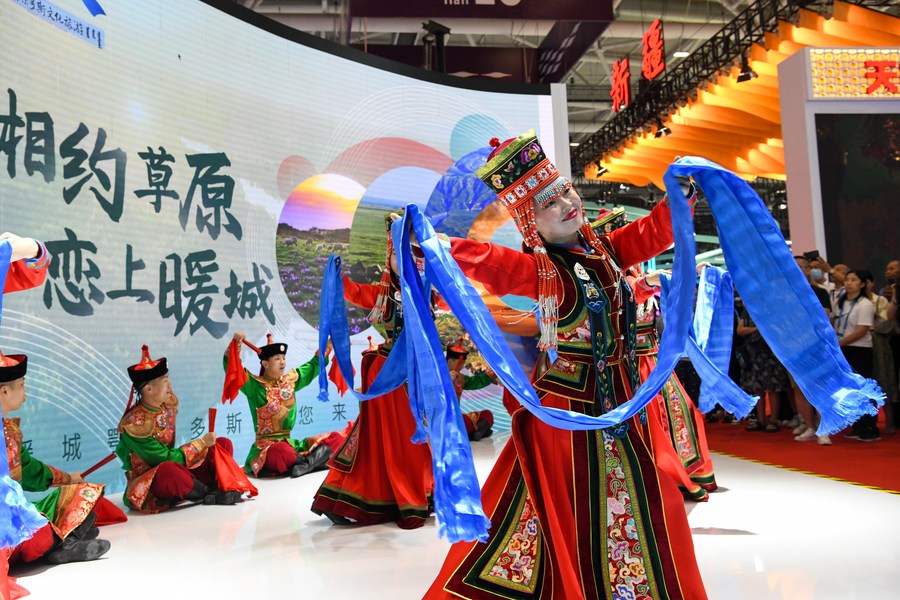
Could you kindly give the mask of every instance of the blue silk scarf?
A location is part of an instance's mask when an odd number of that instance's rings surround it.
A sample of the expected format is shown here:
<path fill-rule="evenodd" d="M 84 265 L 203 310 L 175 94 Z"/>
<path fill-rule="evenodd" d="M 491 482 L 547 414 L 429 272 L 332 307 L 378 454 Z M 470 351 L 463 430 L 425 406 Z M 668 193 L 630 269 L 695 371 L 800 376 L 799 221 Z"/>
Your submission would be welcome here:
<path fill-rule="evenodd" d="M 732 278 L 751 317 L 775 355 L 790 372 L 808 400 L 818 409 L 822 418 L 817 434 L 824 435 L 838 432 L 865 414 L 875 415 L 885 396 L 875 381 L 864 378 L 851 369 L 839 348 L 836 336 L 809 284 L 797 265 L 780 231 L 763 203 L 746 181 L 708 160 L 696 157 L 684 157 L 669 167 L 663 179 L 670 193 L 678 189 L 676 177 L 692 176 L 705 193 L 719 229 L 719 241 Z"/>
<path fill-rule="evenodd" d="M 412 441 L 423 442 L 430 438 L 435 482 L 434 499 L 435 509 L 439 522 L 439 533 L 453 543 L 464 540 L 486 539 L 489 523 L 481 508 L 480 487 L 475 473 L 470 444 L 462 424 L 462 418 L 438 334 L 431 315 L 430 300 L 430 284 L 419 277 L 411 256 L 407 253 L 398 264 L 402 273 L 416 273 L 414 287 L 404 286 L 401 302 L 404 307 L 404 325 L 378 375 L 366 394 L 356 392 L 350 356 L 350 345 L 339 257 L 332 254 L 326 267 L 320 307 L 319 346 L 320 350 L 319 399 L 327 402 L 328 396 L 324 360 L 327 339 L 331 338 L 338 367 L 356 397 L 362 402 L 384 395 L 407 382 L 411 411 L 416 422 L 417 429 Z M 425 422 L 449 424 L 444 427 L 433 427 L 426 432 Z M 410 335 L 415 330 L 425 335 Z M 408 310 L 415 305 L 419 310 Z M 438 402 L 426 400 L 441 398 Z"/>
<path fill-rule="evenodd" d="M 332 340 L 334 357 L 350 391 L 361 402 L 382 396 L 398 388 L 407 381 L 406 337 L 402 335 L 393 341 L 392 349 L 374 382 L 369 387 L 366 393 L 355 390 L 353 369 L 350 354 L 351 346 L 344 294 L 340 256 L 333 254 L 329 258 L 323 279 L 319 317 L 319 400 L 325 402 L 329 401 L 327 373 L 324 360 L 328 338 Z"/>
<path fill-rule="evenodd" d="M 25 497 L 21 485 L 10 476 L 8 460 L 5 454 L 0 462 L 0 552 L 5 548 L 12 548 L 32 537 L 33 533 L 45 525 L 47 521 Z M 0 317 L 2 317 L 2 298 L 9 267 L 12 249 L 10 243 L 4 240 L 0 244 Z M 6 449 L 6 440 L 2 427 L 0 427 L 0 448 Z"/>
<path fill-rule="evenodd" d="M 655 369 L 633 399 L 601 417 L 592 417 L 571 411 L 544 407 L 477 292 L 468 281 L 417 206 L 409 204 L 400 221 L 395 222 L 392 229 L 394 247 L 398 252 L 405 321 L 404 333 L 412 353 L 409 393 L 412 406 L 423 406 L 432 449 L 435 484 L 435 508 L 440 524 L 440 532 L 452 540 L 485 540 L 489 523 L 480 505 L 480 493 L 470 449 L 441 344 L 424 293 L 432 282 L 469 334 L 482 355 L 508 390 L 536 416 L 546 423 L 565 429 L 589 430 L 612 427 L 638 413 L 658 392 L 669 376 L 680 354 L 668 351 L 668 363 Z M 667 330 L 673 334 L 662 342 L 672 347 L 679 333 L 684 348 L 690 324 L 690 308 L 683 299 L 693 299 L 693 238 L 690 228 L 690 211 L 686 199 L 679 193 L 680 202 L 673 203 L 673 213 L 683 213 L 684 218 L 675 223 L 683 226 L 675 235 L 690 251 L 676 257 L 676 267 L 692 275 L 675 281 L 686 289 L 679 295 L 673 295 L 670 302 L 676 310 Z M 425 278 L 421 276 L 414 266 L 410 248 L 410 231 L 412 227 L 425 257 Z"/>
<path fill-rule="evenodd" d="M 705 267 L 697 295 L 697 301 L 691 333 L 688 340 L 685 352 L 701 379 L 701 389 L 700 398 L 694 399 L 700 411 L 706 413 L 713 409 L 717 403 L 739 418 L 746 416 L 753 408 L 759 398 L 747 394 L 727 375 L 730 358 L 731 341 L 733 329 L 733 289 L 730 277 L 727 272 L 716 267 Z M 665 275 L 661 277 L 663 313 L 665 317 L 665 301 L 669 291 L 669 277 Z"/>
<path fill-rule="evenodd" d="M 727 374 L 730 364 L 733 336 L 734 289 L 730 273 L 718 267 L 706 265 L 701 274 L 693 325 L 693 337 L 696 341 L 697 346 L 716 368 L 719 373 Z M 730 412 L 741 418 L 750 412 L 757 399 L 742 392 L 738 386 L 733 385 L 738 403 L 736 412 L 729 394 L 722 401 L 722 395 L 714 390 L 711 381 L 702 378 L 698 409 L 705 413 L 713 409 L 718 402 Z"/>

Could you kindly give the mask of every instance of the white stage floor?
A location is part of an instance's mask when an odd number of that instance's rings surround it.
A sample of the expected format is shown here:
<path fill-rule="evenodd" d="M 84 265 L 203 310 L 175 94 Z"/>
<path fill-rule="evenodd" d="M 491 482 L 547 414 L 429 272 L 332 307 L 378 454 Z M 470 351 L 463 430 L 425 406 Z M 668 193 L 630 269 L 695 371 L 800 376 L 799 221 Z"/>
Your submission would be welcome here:
<path fill-rule="evenodd" d="M 128 523 L 101 528 L 101 537 L 110 540 L 113 547 L 103 559 L 88 563 L 13 569 L 34 599 L 144 600 L 206 598 L 220 600 L 269 598 L 392 599 L 420 599 L 441 566 L 449 545 L 438 537 L 433 517 L 422 530 L 404 531 L 391 524 L 371 527 L 336 527 L 308 510 L 324 472 L 293 480 L 258 480 L 259 497 L 235 506 L 191 506 L 152 516 L 130 515 Z M 897 576 L 900 570 L 900 496 L 715 455 L 716 472 L 721 491 L 713 494 L 707 504 L 687 504 L 698 559 L 709 597 L 714 600 L 765 600 L 898 599 Z M 480 478 L 484 479 L 507 436 L 503 435 L 473 444 Z"/>

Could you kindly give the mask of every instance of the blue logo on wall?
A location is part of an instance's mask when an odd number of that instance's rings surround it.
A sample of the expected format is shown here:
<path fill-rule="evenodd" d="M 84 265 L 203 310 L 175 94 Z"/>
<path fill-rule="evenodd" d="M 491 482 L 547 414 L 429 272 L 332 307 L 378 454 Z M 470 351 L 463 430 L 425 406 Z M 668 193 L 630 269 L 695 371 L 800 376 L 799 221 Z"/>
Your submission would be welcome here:
<path fill-rule="evenodd" d="M 98 0 L 83 0 L 84 4 L 92 16 L 105 15 L 106 13 L 100 5 Z"/>

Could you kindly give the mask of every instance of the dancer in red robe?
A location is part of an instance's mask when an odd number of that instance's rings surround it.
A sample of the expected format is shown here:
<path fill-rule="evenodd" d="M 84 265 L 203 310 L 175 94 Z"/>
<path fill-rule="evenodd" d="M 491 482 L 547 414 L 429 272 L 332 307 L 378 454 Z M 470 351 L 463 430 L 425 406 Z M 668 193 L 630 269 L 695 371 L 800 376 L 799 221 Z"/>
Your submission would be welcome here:
<path fill-rule="evenodd" d="M 658 395 L 647 407 L 647 440 L 658 466 L 673 479 L 686 497 L 696 501 L 708 501 L 708 493 L 717 489 L 710 453 L 708 448 L 703 417 L 677 377 L 674 371 Z M 656 327 L 658 308 L 653 295 L 658 284 L 658 277 L 648 284 L 648 278 L 654 276 L 637 273 L 628 279 L 635 292 L 638 303 L 637 336 L 637 351 L 641 381 L 645 381 L 657 364 L 658 338 Z"/>
<path fill-rule="evenodd" d="M 416 428 L 405 384 L 390 393 L 361 403 L 359 415 L 348 438 L 329 464 L 331 469 L 315 496 L 311 511 L 326 516 L 336 524 L 358 523 L 364 525 L 395 521 L 400 528 L 409 529 L 421 527 L 432 512 L 433 481 L 430 450 L 426 444 L 411 443 Z M 383 323 L 387 340 L 375 349 L 364 352 L 361 367 L 362 393 L 366 392 L 375 380 L 391 350 L 393 340 L 400 334 L 403 324 L 397 276 L 397 264 L 389 234 L 391 221 L 388 216 L 386 223 L 388 234 L 387 257 L 381 282 L 377 285 L 356 284 L 344 276 L 344 294 L 347 301 L 370 311 L 369 321 Z"/>
<path fill-rule="evenodd" d="M 706 439 L 703 417 L 684 389 L 676 374 L 672 374 L 655 399 L 646 408 L 646 418 L 642 428 L 656 464 L 675 481 L 684 496 L 696 501 L 708 501 L 708 492 L 717 489 Z M 643 274 L 637 266 L 628 270 L 627 280 L 634 292 L 637 305 L 637 353 L 641 382 L 645 381 L 657 363 L 658 339 L 656 326 L 660 308 L 655 295 L 659 290 L 659 272 Z M 611 210 L 604 209 L 591 225 L 596 230 L 607 234 L 625 225 L 627 221 L 623 207 Z"/>
<path fill-rule="evenodd" d="M 455 543 L 425 598 L 592 600 L 611 598 L 705 600 L 706 596 L 694 555 L 693 545 L 681 494 L 670 478 L 659 471 L 634 419 L 609 430 L 570 431 L 549 427 L 522 407 L 512 415 L 512 437 L 501 453 L 482 490 L 483 507 L 491 522 L 488 541 Z M 580 197 L 546 157 L 533 131 L 497 147 L 478 175 L 495 190 L 523 234 L 526 252 L 466 239 L 452 239 L 451 252 L 467 276 L 483 283 L 493 295 L 515 294 L 537 299 L 542 332 L 539 348 L 559 355 L 554 362 L 542 357 L 532 382 L 543 405 L 598 416 L 629 399 L 639 379 L 636 351 L 635 298 L 624 277 L 624 270 L 664 251 L 673 242 L 668 204 L 660 203 L 647 217 L 599 238 L 587 222 Z"/>

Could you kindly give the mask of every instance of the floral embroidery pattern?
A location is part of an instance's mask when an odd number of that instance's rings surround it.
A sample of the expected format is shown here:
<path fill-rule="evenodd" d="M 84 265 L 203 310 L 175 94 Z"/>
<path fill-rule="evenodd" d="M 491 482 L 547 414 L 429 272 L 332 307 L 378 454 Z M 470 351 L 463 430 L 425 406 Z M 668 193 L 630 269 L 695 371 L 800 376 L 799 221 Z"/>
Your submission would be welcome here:
<path fill-rule="evenodd" d="M 690 424 L 685 414 L 684 401 L 670 378 L 665 385 L 663 395 L 667 403 L 669 417 L 672 427 L 672 436 L 675 448 L 683 464 L 687 465 L 698 458 L 698 453 L 692 438 Z"/>
<path fill-rule="evenodd" d="M 607 543 L 610 589 L 612 597 L 618 600 L 642 600 L 651 598 L 650 585 L 645 568 L 644 548 L 638 532 L 629 484 L 615 438 L 604 431 L 603 437 L 607 491 Z"/>
<path fill-rule="evenodd" d="M 6 446 L 7 456 L 10 473 L 10 477 L 16 481 L 21 481 L 22 471 L 21 456 L 19 450 L 22 438 L 22 433 L 19 427 L 19 418 L 13 419 L 3 419 L 4 434 L 6 442 Z"/>
<path fill-rule="evenodd" d="M 510 534 L 505 546 L 498 552 L 482 574 L 482 578 L 500 580 L 495 582 L 506 587 L 533 593 L 537 582 L 535 576 L 539 569 L 541 540 L 538 519 L 529 494 L 526 493 L 518 521 Z"/>

